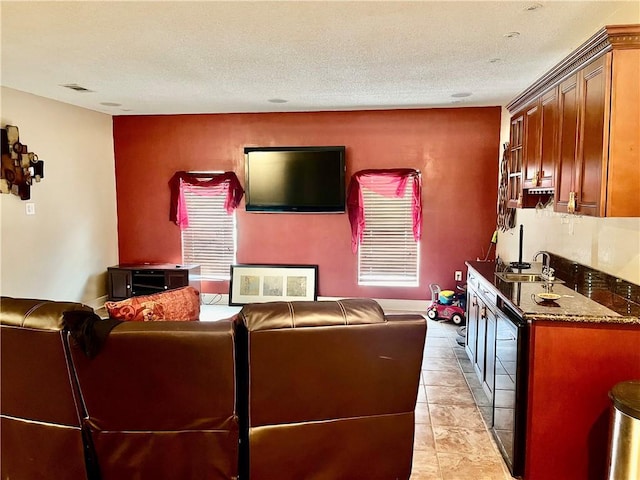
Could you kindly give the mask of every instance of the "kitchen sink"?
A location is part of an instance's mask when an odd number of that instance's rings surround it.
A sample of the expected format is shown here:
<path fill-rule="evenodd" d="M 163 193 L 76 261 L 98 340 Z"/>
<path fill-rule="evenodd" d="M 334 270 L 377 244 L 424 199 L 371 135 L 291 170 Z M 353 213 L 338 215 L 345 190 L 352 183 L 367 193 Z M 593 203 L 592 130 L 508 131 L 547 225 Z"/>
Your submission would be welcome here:
<path fill-rule="evenodd" d="M 538 273 L 527 273 L 505 272 L 496 272 L 495 275 L 502 280 L 506 282 L 538 283 L 564 283 L 564 281 L 557 279 L 557 278 L 549 282 L 542 274 Z"/>

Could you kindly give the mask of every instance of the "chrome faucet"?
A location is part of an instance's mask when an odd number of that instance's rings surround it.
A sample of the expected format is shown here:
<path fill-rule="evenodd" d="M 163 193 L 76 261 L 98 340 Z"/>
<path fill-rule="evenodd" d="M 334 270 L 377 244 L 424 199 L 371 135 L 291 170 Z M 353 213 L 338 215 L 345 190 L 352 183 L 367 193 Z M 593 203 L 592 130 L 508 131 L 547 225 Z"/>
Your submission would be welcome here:
<path fill-rule="evenodd" d="M 550 286 L 550 282 L 554 280 L 554 270 L 550 266 L 550 256 L 548 252 L 544 251 L 539 251 L 533 256 L 533 261 L 536 262 L 538 257 L 541 255 L 543 256 L 543 266 L 541 274 L 542 278 L 549 282 L 548 286 Z"/>

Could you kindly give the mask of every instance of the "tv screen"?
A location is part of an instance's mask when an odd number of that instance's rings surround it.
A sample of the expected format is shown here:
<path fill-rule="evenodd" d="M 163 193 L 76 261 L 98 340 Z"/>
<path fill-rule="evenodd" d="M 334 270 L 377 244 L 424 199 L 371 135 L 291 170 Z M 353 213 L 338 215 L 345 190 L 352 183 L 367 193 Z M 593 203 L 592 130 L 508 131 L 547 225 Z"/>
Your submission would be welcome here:
<path fill-rule="evenodd" d="M 345 212 L 345 146 L 328 146 L 326 147 L 248 147 L 244 148 L 245 158 L 245 202 L 247 211 L 260 212 L 289 212 L 328 213 Z"/>

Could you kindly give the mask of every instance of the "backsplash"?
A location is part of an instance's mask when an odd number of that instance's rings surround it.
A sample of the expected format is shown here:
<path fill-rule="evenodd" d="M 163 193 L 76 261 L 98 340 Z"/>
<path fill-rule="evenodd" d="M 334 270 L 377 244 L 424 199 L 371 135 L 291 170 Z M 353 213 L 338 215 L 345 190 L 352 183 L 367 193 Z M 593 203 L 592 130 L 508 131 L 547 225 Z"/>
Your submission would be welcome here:
<path fill-rule="evenodd" d="M 555 270 L 555 276 L 565 281 L 567 286 L 581 294 L 622 315 L 640 317 L 640 286 L 619 278 L 549 252 L 551 259 L 550 264 Z"/>

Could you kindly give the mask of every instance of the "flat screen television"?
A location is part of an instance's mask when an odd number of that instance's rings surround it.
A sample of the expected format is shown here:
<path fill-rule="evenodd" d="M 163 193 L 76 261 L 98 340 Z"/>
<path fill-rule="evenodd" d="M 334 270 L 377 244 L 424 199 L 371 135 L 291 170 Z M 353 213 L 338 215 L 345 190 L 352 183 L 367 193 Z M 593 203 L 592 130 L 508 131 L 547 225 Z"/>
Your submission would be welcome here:
<path fill-rule="evenodd" d="M 248 147 L 244 148 L 245 158 L 245 200 L 246 210 L 252 212 L 290 212 L 313 213 L 336 213 L 345 212 L 345 146 L 323 146 L 321 147 Z"/>

